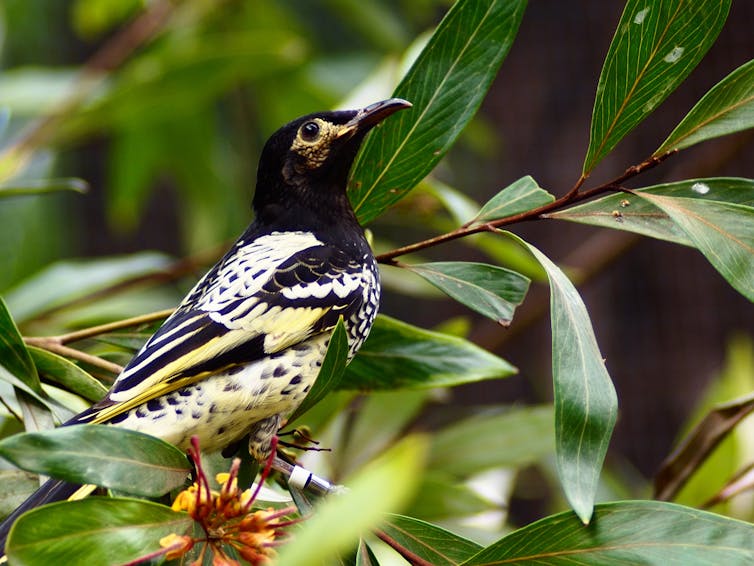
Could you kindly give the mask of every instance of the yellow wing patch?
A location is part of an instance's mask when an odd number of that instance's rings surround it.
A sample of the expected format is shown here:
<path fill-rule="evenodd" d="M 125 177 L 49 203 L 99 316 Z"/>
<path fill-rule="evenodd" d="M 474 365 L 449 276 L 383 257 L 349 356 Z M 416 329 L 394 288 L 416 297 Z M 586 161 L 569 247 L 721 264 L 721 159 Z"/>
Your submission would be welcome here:
<path fill-rule="evenodd" d="M 199 381 L 210 375 L 227 369 L 238 364 L 233 364 L 207 372 L 192 374 L 176 379 L 175 376 L 188 372 L 208 361 L 260 335 L 265 335 L 263 350 L 268 354 L 278 352 L 305 340 L 313 334 L 314 325 L 330 309 L 320 307 L 282 308 L 276 305 L 242 328 L 230 330 L 224 334 L 208 341 L 201 346 L 187 351 L 184 355 L 160 368 L 137 386 L 111 395 L 110 399 L 116 404 L 101 408 L 90 422 L 103 423 L 112 418 L 151 400 L 167 394 Z"/>

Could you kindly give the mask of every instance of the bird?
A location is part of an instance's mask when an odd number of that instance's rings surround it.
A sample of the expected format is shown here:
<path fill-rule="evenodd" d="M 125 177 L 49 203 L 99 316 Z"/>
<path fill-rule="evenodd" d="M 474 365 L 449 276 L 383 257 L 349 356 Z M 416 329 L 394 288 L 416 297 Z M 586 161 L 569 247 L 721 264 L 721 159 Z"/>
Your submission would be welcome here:
<path fill-rule="evenodd" d="M 127 364 L 103 399 L 62 425 L 93 423 L 111 425 L 151 434 L 186 450 L 193 435 L 198 437 L 204 451 L 216 452 L 249 436 L 248 453 L 262 463 L 270 457 L 276 435 L 285 417 L 297 408 L 315 382 L 335 326 L 342 318 L 347 337 L 349 361 L 367 337 L 380 304 L 380 279 L 376 260 L 347 196 L 348 174 L 367 132 L 389 116 L 412 105 L 400 98 L 390 98 L 359 109 L 319 112 L 297 118 L 276 131 L 263 146 L 257 170 L 257 181 L 252 202 L 254 219 L 225 255 L 198 281 L 174 311 Z M 30 508 L 70 497 L 80 487 L 51 478 L 0 524 L 2 554 L 13 521 Z"/>

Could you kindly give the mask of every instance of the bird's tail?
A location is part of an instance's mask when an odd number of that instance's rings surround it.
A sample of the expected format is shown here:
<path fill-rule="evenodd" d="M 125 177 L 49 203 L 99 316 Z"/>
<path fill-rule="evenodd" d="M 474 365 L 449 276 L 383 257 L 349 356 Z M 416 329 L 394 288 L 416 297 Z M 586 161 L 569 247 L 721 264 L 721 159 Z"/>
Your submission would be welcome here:
<path fill-rule="evenodd" d="M 35 492 L 7 517 L 0 523 L 0 556 L 4 556 L 6 542 L 10 529 L 18 517 L 27 511 L 45 504 L 67 499 L 75 493 L 81 486 L 76 484 L 69 483 L 59 480 L 52 479 L 47 481 Z"/>

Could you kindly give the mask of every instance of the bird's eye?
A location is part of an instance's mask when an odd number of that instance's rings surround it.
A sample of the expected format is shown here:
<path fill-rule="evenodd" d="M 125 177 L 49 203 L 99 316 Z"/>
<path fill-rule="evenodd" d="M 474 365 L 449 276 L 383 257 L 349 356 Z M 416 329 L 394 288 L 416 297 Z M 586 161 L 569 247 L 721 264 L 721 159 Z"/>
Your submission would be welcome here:
<path fill-rule="evenodd" d="M 309 121 L 302 126 L 300 130 L 300 134 L 303 140 L 310 142 L 316 140 L 319 135 L 320 131 L 320 125 L 313 121 Z"/>

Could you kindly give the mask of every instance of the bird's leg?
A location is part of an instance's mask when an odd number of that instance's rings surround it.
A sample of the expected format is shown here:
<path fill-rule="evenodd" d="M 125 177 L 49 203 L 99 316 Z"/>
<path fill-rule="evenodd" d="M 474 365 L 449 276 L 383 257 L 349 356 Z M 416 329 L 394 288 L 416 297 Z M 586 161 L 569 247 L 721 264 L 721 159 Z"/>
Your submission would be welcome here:
<path fill-rule="evenodd" d="M 269 445 L 269 454 L 260 474 L 256 489 L 255 489 L 253 494 L 247 505 L 249 508 L 256 499 L 260 491 L 270 472 L 273 468 L 273 463 L 276 457 L 278 440 L 277 436 L 273 435 Z"/>
<path fill-rule="evenodd" d="M 249 453 L 261 463 L 266 462 L 257 490 L 258 490 L 268 475 L 270 470 L 275 470 L 282 474 L 291 488 L 308 491 L 316 495 L 325 495 L 342 491 L 342 486 L 333 485 L 325 479 L 317 476 L 300 466 L 287 462 L 277 455 L 278 438 L 276 434 L 280 426 L 282 420 L 279 414 L 255 423 L 249 434 Z"/>

